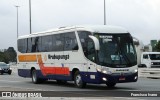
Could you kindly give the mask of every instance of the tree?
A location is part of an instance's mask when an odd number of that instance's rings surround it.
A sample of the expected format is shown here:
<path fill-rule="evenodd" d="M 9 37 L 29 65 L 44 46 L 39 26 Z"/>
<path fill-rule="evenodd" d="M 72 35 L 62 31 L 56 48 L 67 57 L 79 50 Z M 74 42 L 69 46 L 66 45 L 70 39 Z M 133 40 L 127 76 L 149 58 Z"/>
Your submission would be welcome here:
<path fill-rule="evenodd" d="M 13 47 L 9 47 L 8 49 L 3 52 L 0 52 L 0 62 L 4 62 L 7 63 L 12 62 L 16 62 L 17 61 L 16 58 L 17 55 L 16 52 Z"/>
<path fill-rule="evenodd" d="M 159 40 L 156 45 L 155 48 L 157 52 L 160 52 L 160 40 Z"/>

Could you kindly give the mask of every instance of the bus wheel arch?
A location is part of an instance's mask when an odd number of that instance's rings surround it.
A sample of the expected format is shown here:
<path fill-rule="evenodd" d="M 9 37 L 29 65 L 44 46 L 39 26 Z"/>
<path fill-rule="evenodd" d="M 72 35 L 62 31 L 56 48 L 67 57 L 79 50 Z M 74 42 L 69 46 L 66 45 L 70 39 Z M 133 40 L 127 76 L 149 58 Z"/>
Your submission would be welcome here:
<path fill-rule="evenodd" d="M 74 76 L 76 71 L 80 71 L 79 70 L 78 68 L 74 68 L 72 71 L 72 79 L 74 82 Z"/>
<path fill-rule="evenodd" d="M 30 74 L 31 78 L 32 76 L 32 71 L 37 69 L 34 68 L 36 67 L 31 67 Z"/>
<path fill-rule="evenodd" d="M 32 82 L 35 84 L 37 84 L 41 82 L 40 78 L 38 78 L 36 70 L 33 66 L 31 69 L 31 74 Z"/>

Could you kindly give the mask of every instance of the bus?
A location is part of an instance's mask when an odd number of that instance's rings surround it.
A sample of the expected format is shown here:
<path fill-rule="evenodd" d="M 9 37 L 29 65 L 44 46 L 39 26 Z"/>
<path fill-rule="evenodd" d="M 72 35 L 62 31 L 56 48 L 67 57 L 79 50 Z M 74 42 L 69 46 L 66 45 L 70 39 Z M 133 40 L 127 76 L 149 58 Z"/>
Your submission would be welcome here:
<path fill-rule="evenodd" d="M 18 75 L 27 78 L 31 78 L 33 83 L 37 84 L 48 80 L 55 80 L 58 82 L 62 82 L 73 81 L 76 87 L 81 88 L 85 87 L 87 83 L 98 84 L 105 84 L 109 87 L 114 87 L 117 83 L 134 82 L 138 81 L 137 58 L 135 47 L 133 43 L 133 39 L 130 33 L 125 29 L 121 27 L 116 26 L 100 25 L 95 25 L 91 26 L 82 26 L 62 27 L 55 29 L 47 31 L 37 33 L 33 33 L 28 35 L 18 37 L 18 51 L 17 55 L 18 67 Z"/>

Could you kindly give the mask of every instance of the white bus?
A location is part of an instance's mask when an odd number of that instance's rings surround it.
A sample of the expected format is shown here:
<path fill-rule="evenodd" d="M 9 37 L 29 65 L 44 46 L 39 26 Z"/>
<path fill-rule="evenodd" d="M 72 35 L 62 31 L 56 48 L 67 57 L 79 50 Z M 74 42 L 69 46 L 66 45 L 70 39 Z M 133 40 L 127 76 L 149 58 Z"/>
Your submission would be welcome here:
<path fill-rule="evenodd" d="M 18 53 L 17 57 L 18 65 L 18 72 L 19 76 L 24 77 L 31 77 L 34 84 L 47 80 L 56 80 L 59 82 L 70 81 L 74 81 L 75 85 L 80 88 L 85 87 L 87 82 L 88 83 L 100 84 L 104 83 L 109 87 L 114 87 L 117 83 L 132 82 L 136 82 L 138 78 L 137 61 L 135 48 L 133 43 L 133 39 L 130 33 L 126 30 L 120 27 L 101 25 L 96 26 L 84 26 L 64 27 L 44 32 L 30 34 L 25 36 L 18 37 Z"/>

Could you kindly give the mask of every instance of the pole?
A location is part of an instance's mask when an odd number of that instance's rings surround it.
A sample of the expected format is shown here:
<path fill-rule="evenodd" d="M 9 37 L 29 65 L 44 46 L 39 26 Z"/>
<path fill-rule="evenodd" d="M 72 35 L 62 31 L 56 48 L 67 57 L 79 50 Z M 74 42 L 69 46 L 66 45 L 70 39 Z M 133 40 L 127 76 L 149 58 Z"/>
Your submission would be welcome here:
<path fill-rule="evenodd" d="M 104 25 L 106 25 L 106 9 L 105 4 L 105 0 L 104 1 Z"/>
<path fill-rule="evenodd" d="M 15 6 L 17 9 L 17 39 L 18 37 L 19 31 L 18 30 L 18 26 L 19 28 L 18 24 L 19 20 L 18 22 L 18 7 L 21 7 L 19 6 Z"/>
<path fill-rule="evenodd" d="M 29 17 L 30 21 L 29 19 L 30 25 L 30 35 L 32 33 L 31 24 L 31 0 L 29 0 Z"/>

